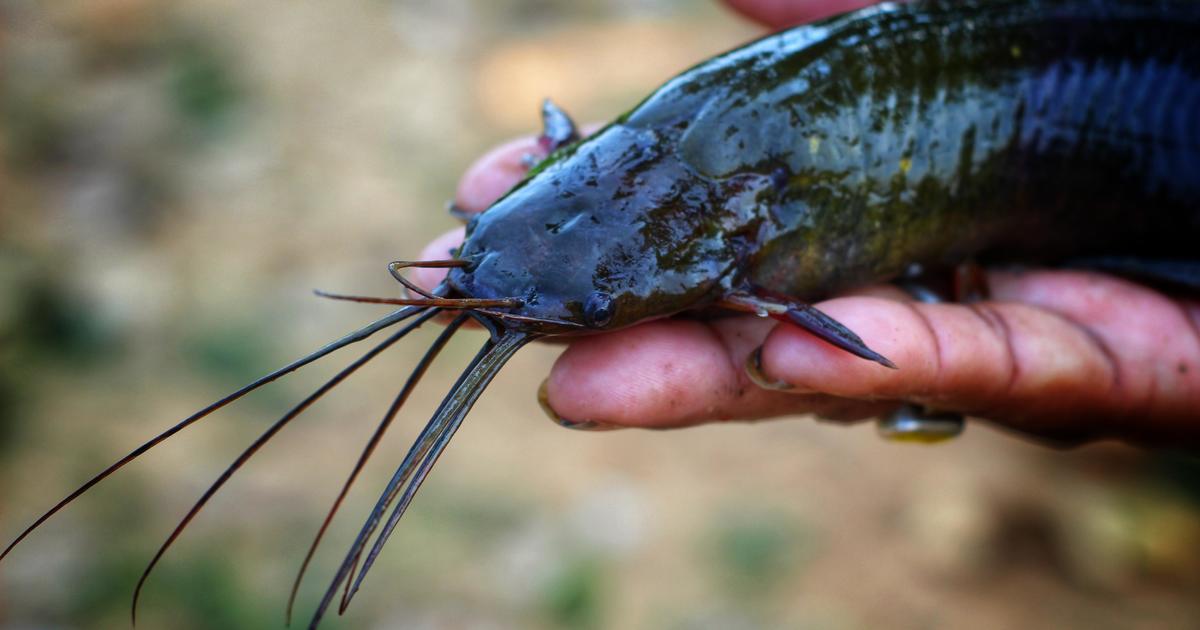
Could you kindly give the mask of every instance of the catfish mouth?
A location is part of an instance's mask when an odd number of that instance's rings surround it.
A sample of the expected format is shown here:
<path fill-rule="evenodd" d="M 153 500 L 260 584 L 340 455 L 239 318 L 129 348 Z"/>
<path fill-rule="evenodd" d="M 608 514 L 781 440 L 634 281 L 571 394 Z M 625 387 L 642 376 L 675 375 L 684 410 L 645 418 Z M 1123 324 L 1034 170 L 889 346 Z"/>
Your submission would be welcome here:
<path fill-rule="evenodd" d="M 502 328 L 539 335 L 554 335 L 576 333 L 595 330 L 587 326 L 567 320 L 518 313 L 507 310 L 524 308 L 524 301 L 520 298 L 487 298 L 455 297 L 447 283 L 443 283 L 426 297 L 416 298 L 387 298 L 329 293 L 324 291 L 313 291 L 317 296 L 334 300 L 364 303 L 398 305 L 425 308 L 435 308 L 450 311 L 457 310 L 478 316 L 486 316 Z"/>
<path fill-rule="evenodd" d="M 426 299 L 378 300 L 371 300 L 383 303 L 426 306 L 438 306 L 451 309 L 463 309 L 470 312 L 489 316 L 501 323 L 506 322 L 505 328 L 540 334 L 562 334 L 573 330 L 577 331 L 588 329 L 583 325 L 564 319 L 521 314 L 510 309 L 524 309 L 531 300 L 529 296 L 492 297 L 477 297 L 461 289 L 455 281 L 455 277 L 471 279 L 468 273 L 478 265 L 475 258 L 457 258 L 444 260 L 414 261 L 393 261 L 388 267 L 390 274 L 408 290 Z M 450 268 L 451 272 L 441 284 L 432 291 L 426 291 L 406 278 L 402 273 L 404 269 L 415 267 Z M 327 294 L 322 294 L 326 297 L 334 297 Z"/>

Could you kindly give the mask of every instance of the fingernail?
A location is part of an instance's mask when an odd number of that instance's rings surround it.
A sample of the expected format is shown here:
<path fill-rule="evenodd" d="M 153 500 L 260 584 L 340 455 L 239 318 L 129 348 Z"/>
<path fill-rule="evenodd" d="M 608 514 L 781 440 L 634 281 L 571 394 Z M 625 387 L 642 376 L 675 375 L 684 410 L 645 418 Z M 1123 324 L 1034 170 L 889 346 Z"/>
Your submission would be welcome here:
<path fill-rule="evenodd" d="M 773 380 L 764 373 L 762 369 L 762 347 L 760 346 L 750 353 L 745 362 L 744 367 L 746 373 L 750 380 L 761 388 L 769 390 L 785 391 L 795 389 L 791 384 L 778 380 Z"/>
<path fill-rule="evenodd" d="M 537 396 L 539 405 L 545 414 L 555 423 L 565 428 L 583 431 L 608 431 L 623 428 L 619 426 L 587 420 L 575 421 L 561 417 L 550 405 L 548 399 L 548 379 L 542 381 L 538 389 Z"/>

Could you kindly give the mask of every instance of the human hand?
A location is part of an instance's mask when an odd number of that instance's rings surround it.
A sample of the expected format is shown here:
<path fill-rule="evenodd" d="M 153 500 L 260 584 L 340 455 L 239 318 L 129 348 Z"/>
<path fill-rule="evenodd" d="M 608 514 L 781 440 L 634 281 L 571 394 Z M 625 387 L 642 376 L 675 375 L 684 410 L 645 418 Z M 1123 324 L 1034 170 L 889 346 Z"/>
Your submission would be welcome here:
<path fill-rule="evenodd" d="M 575 339 L 555 364 L 545 387 L 555 413 L 576 426 L 670 428 L 731 419 L 755 419 L 807 413 L 844 421 L 875 417 L 905 401 L 984 418 L 1020 432 L 1068 442 L 1109 437 L 1144 443 L 1200 445 L 1200 301 L 1168 297 L 1149 288 L 1102 274 L 1073 271 L 1033 271 L 1021 273 L 993 271 L 988 274 L 992 300 L 968 305 L 915 303 L 894 287 L 872 287 L 822 303 L 818 307 L 859 334 L 869 345 L 901 367 L 890 371 L 837 350 L 796 327 L 754 317 L 732 317 L 713 321 L 659 320 L 608 334 Z M 534 139 L 522 139 L 492 150 L 468 170 L 458 188 L 457 203 L 466 210 L 480 212 L 524 175 L 521 156 L 538 151 Z M 861 0 L 797 3 L 763 0 L 728 0 L 737 9 L 770 25 L 790 24 L 870 4 Z M 751 382 L 742 366 L 759 346 L 763 375 L 792 387 L 785 391 L 764 389 Z M 440 258 L 463 238 L 461 228 L 438 239 L 425 251 L 424 258 Z M 414 279 L 429 287 L 440 281 L 438 270 L 421 269 Z"/>

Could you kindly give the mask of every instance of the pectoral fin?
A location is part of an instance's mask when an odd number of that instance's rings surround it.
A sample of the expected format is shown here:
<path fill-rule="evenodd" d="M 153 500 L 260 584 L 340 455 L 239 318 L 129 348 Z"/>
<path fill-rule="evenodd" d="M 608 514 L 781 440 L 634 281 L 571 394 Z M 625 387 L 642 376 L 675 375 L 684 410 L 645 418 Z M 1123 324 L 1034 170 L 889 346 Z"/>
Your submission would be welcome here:
<path fill-rule="evenodd" d="M 718 304 L 722 307 L 752 313 L 797 325 L 826 342 L 863 359 L 870 360 L 892 369 L 897 367 L 893 362 L 868 347 L 859 336 L 842 324 L 813 306 L 762 291 L 753 293 L 741 292 L 727 296 Z"/>

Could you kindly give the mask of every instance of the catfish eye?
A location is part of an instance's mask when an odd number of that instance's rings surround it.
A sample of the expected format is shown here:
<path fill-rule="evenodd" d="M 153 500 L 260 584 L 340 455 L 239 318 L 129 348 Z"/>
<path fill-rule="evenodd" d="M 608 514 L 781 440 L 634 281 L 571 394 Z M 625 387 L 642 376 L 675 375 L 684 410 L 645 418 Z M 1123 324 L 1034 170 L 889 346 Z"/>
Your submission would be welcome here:
<path fill-rule="evenodd" d="M 586 300 L 584 306 L 584 316 L 585 322 L 589 327 L 599 328 L 603 327 L 611 321 L 615 311 L 611 295 L 603 292 L 593 292 Z"/>

